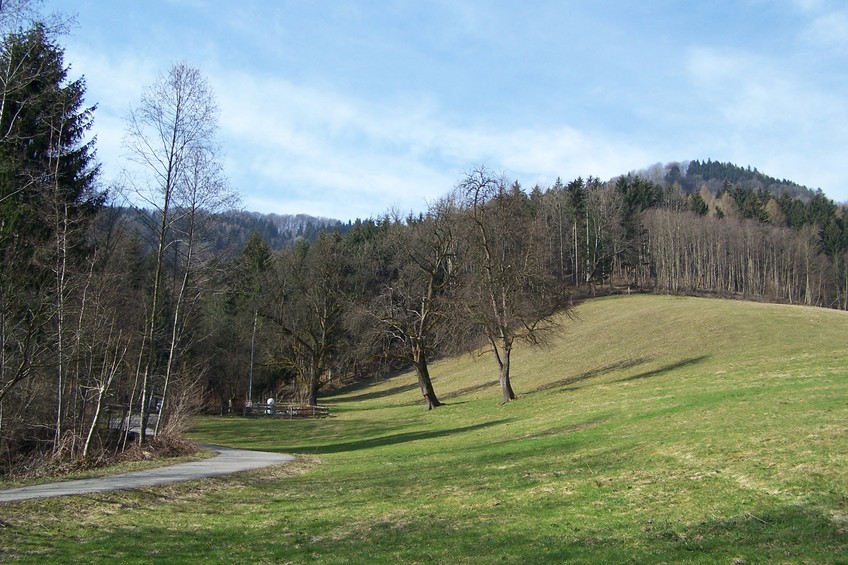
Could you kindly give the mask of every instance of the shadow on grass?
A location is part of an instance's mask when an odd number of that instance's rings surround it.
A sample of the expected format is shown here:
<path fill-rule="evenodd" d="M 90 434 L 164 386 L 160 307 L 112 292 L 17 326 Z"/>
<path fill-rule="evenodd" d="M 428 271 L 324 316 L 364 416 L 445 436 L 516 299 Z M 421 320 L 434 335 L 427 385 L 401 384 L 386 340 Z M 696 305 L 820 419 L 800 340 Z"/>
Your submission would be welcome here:
<path fill-rule="evenodd" d="M 649 532 L 655 543 L 663 547 L 667 555 L 693 556 L 699 554 L 725 558 L 744 562 L 748 560 L 767 562 L 822 562 L 847 563 L 845 557 L 848 553 L 848 537 L 843 527 L 820 509 L 807 505 L 795 505 L 777 506 L 695 524 L 681 530 L 674 528 Z"/>
<path fill-rule="evenodd" d="M 609 419 L 607 416 L 598 416 L 584 421 L 564 426 L 540 430 L 523 436 L 520 439 L 525 440 L 551 436 L 563 436 L 572 434 L 593 428 Z"/>
<path fill-rule="evenodd" d="M 566 377 L 540 386 L 528 392 L 530 394 L 558 388 L 563 388 L 591 378 L 598 377 L 614 371 L 627 369 L 649 362 L 651 358 L 639 357 L 641 358 L 628 359 L 599 368 L 587 371 L 578 375 Z"/>
<path fill-rule="evenodd" d="M 507 433 L 488 441 L 466 446 L 463 450 L 463 463 L 470 469 L 498 468 L 506 464 L 505 469 L 520 465 L 537 468 L 546 466 L 554 458 L 568 454 L 569 463 L 556 465 L 558 473 L 574 469 L 575 473 L 591 470 L 595 472 L 607 472 L 632 459 L 632 455 L 622 450 L 598 446 L 589 457 L 582 451 L 591 440 L 580 434 L 602 425 L 610 418 L 601 415 L 576 422 L 527 433 L 520 431 L 513 435 Z M 476 471 L 468 474 L 468 479 L 472 481 L 479 480 L 475 475 Z M 461 479 L 455 477 L 451 480 L 456 481 Z M 530 463 L 521 463 L 527 459 Z"/>
<path fill-rule="evenodd" d="M 499 379 L 494 379 L 496 380 L 489 381 L 450 392 L 443 395 L 439 398 L 446 400 L 455 398 L 481 390 L 494 387 L 499 385 Z"/>
<path fill-rule="evenodd" d="M 653 377 L 658 376 L 671 371 L 685 367 L 698 364 L 711 357 L 707 355 L 701 355 L 703 356 L 694 357 L 686 359 L 655 369 L 620 379 L 614 382 L 629 382 Z"/>
<path fill-rule="evenodd" d="M 266 507 L 250 506 L 241 501 L 232 508 L 217 509 L 225 519 L 210 519 L 207 513 L 195 519 L 204 525 L 202 535 L 185 520 L 198 514 L 196 508 L 215 513 L 213 506 L 202 507 L 203 498 L 173 513 L 168 506 L 133 505 L 116 518 L 135 513 L 132 519 L 107 522 L 106 526 L 90 520 L 62 528 L 55 525 L 55 519 L 41 521 L 36 528 L 24 520 L 4 532 L 3 556 L 35 562 L 79 562 L 82 555 L 90 563 L 124 561 L 141 563 L 159 560 L 175 562 L 209 562 L 223 559 L 232 562 L 256 561 L 258 554 L 263 562 L 301 562 L 390 563 L 419 561 L 426 552 L 445 558 L 440 562 L 484 563 L 496 562 L 549 564 L 572 563 L 846 563 L 846 533 L 823 511 L 803 506 L 772 507 L 769 512 L 743 515 L 685 526 L 659 524 L 633 516 L 618 523 L 603 516 L 597 509 L 587 508 L 577 521 L 561 510 L 557 519 L 508 514 L 509 504 L 469 511 L 447 506 L 422 512 L 404 499 L 397 502 L 400 512 L 378 514 L 367 504 L 354 519 L 343 512 L 321 515 L 303 511 L 302 503 L 333 498 L 333 494 L 298 501 L 300 505 L 265 501 Z M 282 519 L 272 512 L 280 508 L 291 511 Z M 485 540 L 485 553 L 481 552 L 481 540 Z M 504 522 L 510 527 L 495 527 Z"/>
<path fill-rule="evenodd" d="M 326 445 L 308 446 L 299 446 L 286 447 L 286 451 L 293 453 L 311 454 L 315 455 L 346 452 L 370 449 L 409 442 L 450 436 L 470 432 L 495 426 L 508 422 L 510 419 L 502 419 L 464 427 L 440 430 L 397 433 L 361 440 L 335 443 Z"/>
<path fill-rule="evenodd" d="M 351 396 L 347 396 L 342 398 L 336 397 L 332 399 L 338 403 L 349 403 L 384 398 L 420 389 L 417 381 L 413 380 L 407 384 L 399 385 L 388 389 L 362 393 Z M 500 382 L 496 379 L 443 394 L 437 394 L 440 400 L 447 400 L 455 398 L 481 390 L 494 387 Z M 375 385 L 375 381 L 364 381 L 338 393 L 349 392 L 352 390 L 368 388 Z M 419 400 L 406 403 L 402 405 L 416 405 L 424 402 Z M 333 398 L 329 394 L 327 398 Z"/>
<path fill-rule="evenodd" d="M 328 395 L 327 397 L 332 399 L 339 404 L 346 403 L 377 399 L 412 391 L 420 387 L 415 380 L 407 384 L 400 385 L 387 389 L 363 393 L 352 396 L 339 397 L 338 395 Z M 353 390 L 374 386 L 378 381 L 364 381 L 350 387 L 342 390 L 337 394 L 344 394 Z"/>
<path fill-rule="evenodd" d="M 409 422 L 402 419 L 390 421 L 361 418 L 350 420 L 327 418 L 318 419 L 246 418 L 237 417 L 225 418 L 212 416 L 196 420 L 191 431 L 192 437 L 200 438 L 202 442 L 237 448 L 282 453 L 288 453 L 295 449 L 302 453 L 308 453 L 307 442 L 314 445 L 340 438 L 371 437 L 396 433 L 409 428 Z M 292 442 L 300 447 L 295 448 L 291 447 Z"/>

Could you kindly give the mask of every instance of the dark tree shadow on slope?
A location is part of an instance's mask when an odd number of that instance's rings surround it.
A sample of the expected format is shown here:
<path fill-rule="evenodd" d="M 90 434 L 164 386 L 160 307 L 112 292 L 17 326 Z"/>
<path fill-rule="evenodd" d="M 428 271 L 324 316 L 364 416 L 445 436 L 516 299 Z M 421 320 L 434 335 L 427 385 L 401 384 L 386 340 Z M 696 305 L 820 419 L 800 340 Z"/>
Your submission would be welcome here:
<path fill-rule="evenodd" d="M 445 437 L 470 432 L 496 426 L 511 421 L 508 419 L 502 419 L 464 427 L 440 430 L 406 432 L 390 434 L 366 439 L 341 442 L 315 446 L 299 446 L 286 447 L 286 451 L 291 453 L 322 454 L 346 452 L 370 449 L 410 442 Z"/>
<path fill-rule="evenodd" d="M 651 358 L 639 357 L 641 358 L 628 359 L 599 368 L 590 370 L 577 375 L 569 376 L 542 385 L 528 392 L 530 394 L 560 388 L 564 388 L 589 379 L 601 376 L 619 370 L 624 370 L 649 362 Z"/>
<path fill-rule="evenodd" d="M 783 562 L 848 563 L 848 538 L 843 524 L 833 519 L 831 513 L 814 505 L 797 504 L 793 505 L 776 505 L 729 517 L 721 517 L 680 528 L 672 525 L 667 528 L 658 528 L 651 532 L 654 543 L 662 547 L 663 554 L 679 557 L 681 561 L 706 557 L 713 562 L 761 562 L 766 563 Z"/>
<path fill-rule="evenodd" d="M 366 392 L 352 396 L 338 397 L 328 394 L 324 398 L 332 399 L 339 404 L 346 403 L 353 403 L 368 400 L 373 400 L 380 399 L 418 390 L 420 388 L 417 382 L 413 381 L 406 384 L 399 385 L 386 389 Z M 454 399 L 481 390 L 491 388 L 499 384 L 499 380 L 493 380 L 438 395 L 442 401 Z M 397 404 L 397 406 L 413 406 L 424 405 L 419 395 L 418 397 L 413 400 Z M 350 390 L 350 388 L 339 392 L 340 394 Z M 373 383 L 368 383 L 367 386 L 373 386 Z"/>
<path fill-rule="evenodd" d="M 452 399 L 486 389 L 492 388 L 498 385 L 499 381 L 497 379 L 477 384 L 454 391 L 449 392 L 441 396 L 444 399 Z"/>
<path fill-rule="evenodd" d="M 628 359 L 576 375 L 563 378 L 540 386 L 530 391 L 529 394 L 555 389 L 564 389 L 593 378 L 600 377 L 613 372 L 627 370 L 652 361 L 649 357 L 639 357 L 641 358 Z M 708 354 L 685 359 L 654 369 L 612 381 L 618 383 L 634 381 L 658 376 L 682 368 L 698 364 L 708 359 Z"/>
<path fill-rule="evenodd" d="M 630 382 L 643 379 L 659 376 L 666 373 L 689 366 L 696 365 L 701 363 L 710 357 L 709 355 L 701 355 L 701 356 L 684 359 L 675 363 L 663 366 L 656 369 L 644 372 L 614 381 L 615 382 Z"/>
<path fill-rule="evenodd" d="M 349 403 L 383 398 L 412 391 L 419 388 L 418 383 L 413 380 L 409 383 L 395 386 L 387 389 L 377 390 L 351 396 L 340 397 L 339 395 L 346 394 L 352 390 L 361 389 L 366 389 L 376 385 L 381 381 L 368 380 L 339 390 L 325 395 L 324 398 L 331 399 L 338 403 Z"/>

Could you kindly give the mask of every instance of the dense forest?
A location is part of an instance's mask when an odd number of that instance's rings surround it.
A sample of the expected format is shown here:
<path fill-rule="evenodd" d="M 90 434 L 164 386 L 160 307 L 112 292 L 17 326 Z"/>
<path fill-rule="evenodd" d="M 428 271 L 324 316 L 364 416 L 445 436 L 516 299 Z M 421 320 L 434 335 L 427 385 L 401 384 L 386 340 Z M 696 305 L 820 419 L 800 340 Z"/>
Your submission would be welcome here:
<path fill-rule="evenodd" d="M 325 388 L 412 367 L 426 408 L 442 405 L 428 373 L 432 359 L 463 350 L 489 350 L 504 403 L 517 398 L 510 379 L 510 354 L 516 342 L 543 344 L 575 300 L 604 293 L 649 292 L 710 295 L 848 309 L 848 238 L 845 209 L 819 192 L 739 166 L 709 160 L 659 165 L 604 181 L 592 176 L 528 188 L 483 166 L 474 166 L 425 211 L 348 222 L 303 216 L 277 216 L 235 211 L 238 197 L 222 175 L 214 97 L 204 76 L 186 64 L 174 65 L 146 90 L 127 118 L 126 150 L 135 163 L 148 171 L 107 192 L 101 188 L 92 130 L 95 107 L 85 105 L 85 80 L 71 78 L 55 31 L 40 21 L 5 31 L 0 48 L 0 440 L 0 474 L 50 462 L 89 461 L 148 437 L 180 433 L 191 414 L 205 407 L 243 404 L 269 397 L 316 405 Z M 135 209 L 112 205 L 118 192 L 140 204 Z"/>

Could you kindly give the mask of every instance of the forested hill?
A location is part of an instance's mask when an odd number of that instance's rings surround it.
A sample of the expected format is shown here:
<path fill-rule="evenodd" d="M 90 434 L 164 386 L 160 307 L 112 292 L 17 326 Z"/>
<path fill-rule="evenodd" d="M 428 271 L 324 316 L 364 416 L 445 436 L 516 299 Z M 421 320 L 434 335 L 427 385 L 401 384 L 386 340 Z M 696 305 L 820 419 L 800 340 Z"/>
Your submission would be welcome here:
<path fill-rule="evenodd" d="M 789 180 L 771 177 L 753 168 L 706 159 L 655 165 L 630 174 L 666 187 L 677 186 L 684 192 L 690 194 L 706 189 L 715 196 L 732 189 L 746 192 L 788 197 L 805 202 L 812 200 L 817 194 L 814 190 Z M 234 210 L 216 214 L 210 223 L 214 251 L 240 251 L 254 232 L 273 250 L 280 250 L 291 246 L 300 239 L 311 241 L 321 232 L 338 232 L 341 236 L 373 222 L 369 219 L 343 222 L 339 220 L 302 214 L 265 214 L 253 211 L 238 211 Z"/>
<path fill-rule="evenodd" d="M 714 194 L 736 187 L 756 192 L 763 191 L 774 196 L 787 195 L 807 202 L 815 196 L 816 191 L 787 179 L 777 179 L 761 172 L 755 167 L 743 167 L 730 163 L 725 163 L 708 159 L 704 161 L 696 160 L 681 163 L 673 162 L 665 165 L 659 164 L 637 173 L 638 176 L 669 186 L 676 184 L 685 192 L 690 193 L 698 191 L 705 186 Z"/>
<path fill-rule="evenodd" d="M 848 246 L 844 232 L 844 209 L 820 192 L 789 180 L 772 177 L 754 168 L 708 160 L 660 163 L 602 182 L 595 178 L 575 180 L 580 189 L 576 193 L 558 182 L 552 187 L 534 187 L 533 192 L 547 195 L 549 199 L 562 190 L 571 195 L 565 208 L 582 208 L 578 201 L 594 192 L 607 192 L 612 198 L 610 210 L 598 210 L 597 226 L 624 221 L 634 207 L 642 211 L 655 208 L 692 211 L 696 215 L 686 220 L 691 224 L 699 223 L 696 216 L 737 218 L 756 221 L 775 227 L 786 227 L 798 230 L 806 226 L 815 226 L 819 249 L 832 259 Z M 314 241 L 320 233 L 336 233 L 350 239 L 369 239 L 386 221 L 385 217 L 343 221 L 304 214 L 265 214 L 253 211 L 225 210 L 206 216 L 203 227 L 206 250 L 226 261 L 240 255 L 254 233 L 273 251 L 291 248 L 299 241 Z M 148 252 L 152 251 L 157 220 L 154 212 L 125 208 L 115 208 L 129 232 L 138 234 L 140 241 L 145 242 Z M 608 274 L 603 270 L 595 275 L 602 280 L 608 280 Z"/>
<path fill-rule="evenodd" d="M 676 186 L 689 195 L 705 188 L 715 195 L 731 190 L 788 197 L 806 203 L 816 197 L 817 191 L 787 179 L 779 179 L 760 172 L 756 167 L 744 166 L 707 159 L 657 164 L 630 174 L 666 187 Z M 215 223 L 215 248 L 220 250 L 227 249 L 241 249 L 253 232 L 257 233 L 272 249 L 277 250 L 291 246 L 299 239 L 313 241 L 318 233 L 337 231 L 342 235 L 370 223 L 369 219 L 343 222 L 339 220 L 302 214 L 266 214 L 250 211 L 231 211 L 216 215 Z"/>

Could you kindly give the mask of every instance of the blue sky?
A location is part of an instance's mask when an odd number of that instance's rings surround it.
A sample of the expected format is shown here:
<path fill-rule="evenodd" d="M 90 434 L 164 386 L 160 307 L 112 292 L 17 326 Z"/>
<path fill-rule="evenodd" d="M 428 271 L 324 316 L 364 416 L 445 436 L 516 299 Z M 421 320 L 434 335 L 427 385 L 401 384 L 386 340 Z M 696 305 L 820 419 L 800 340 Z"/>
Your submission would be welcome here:
<path fill-rule="evenodd" d="M 591 175 L 604 179 L 661 162 L 711 158 L 747 166 L 821 190 L 840 203 L 848 199 L 848 7 L 842 0 L 619 1 L 615 0 L 466 0 L 238 0 L 46 0 L 44 9 L 76 14 L 76 26 L 64 41 L 73 76 L 86 76 L 89 103 L 97 103 L 95 134 L 107 184 L 126 166 L 121 146 L 125 117 L 146 86 L 177 61 L 198 67 L 213 87 L 220 109 L 220 137 L 227 175 L 248 211 L 302 213 L 345 220 L 379 216 L 391 208 L 417 212 L 451 189 L 466 171 L 479 163 L 520 181 L 526 188 Z"/>

